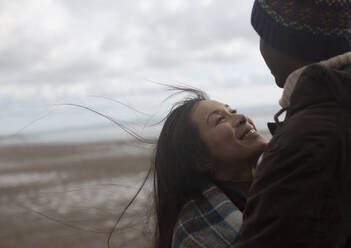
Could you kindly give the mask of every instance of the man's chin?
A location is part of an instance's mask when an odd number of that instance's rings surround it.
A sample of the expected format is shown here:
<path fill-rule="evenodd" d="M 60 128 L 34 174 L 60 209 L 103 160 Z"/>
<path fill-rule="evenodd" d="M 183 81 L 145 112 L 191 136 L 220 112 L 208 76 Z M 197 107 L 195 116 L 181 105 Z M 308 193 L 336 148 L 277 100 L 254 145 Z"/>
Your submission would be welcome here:
<path fill-rule="evenodd" d="M 275 81 L 277 86 L 281 88 L 284 88 L 285 83 L 285 79 L 280 79 L 282 78 L 275 77 Z"/>

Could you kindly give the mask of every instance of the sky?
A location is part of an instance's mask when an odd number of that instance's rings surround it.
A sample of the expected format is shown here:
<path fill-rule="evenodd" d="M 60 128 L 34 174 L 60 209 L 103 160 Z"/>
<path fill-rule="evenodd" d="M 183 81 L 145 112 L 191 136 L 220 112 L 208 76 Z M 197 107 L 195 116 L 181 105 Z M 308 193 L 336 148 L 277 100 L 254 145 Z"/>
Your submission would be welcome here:
<path fill-rule="evenodd" d="M 161 117 L 168 111 L 174 100 L 162 101 L 171 94 L 160 83 L 176 85 L 183 84 L 199 88 L 207 92 L 212 99 L 226 103 L 239 110 L 256 109 L 256 113 L 274 114 L 281 91 L 276 85 L 259 52 L 259 38 L 250 24 L 250 16 L 253 0 L 238 1 L 220 0 L 59 0 L 0 0 L 0 115 L 0 135 L 4 136 L 19 133 L 31 133 L 49 131 L 65 128 L 76 128 L 107 124 L 108 121 L 84 109 L 64 104 L 77 104 L 92 108 L 116 119 L 127 122 L 141 120 L 141 116 L 155 115 Z M 142 115 L 122 104 L 124 104 L 150 115 Z"/>

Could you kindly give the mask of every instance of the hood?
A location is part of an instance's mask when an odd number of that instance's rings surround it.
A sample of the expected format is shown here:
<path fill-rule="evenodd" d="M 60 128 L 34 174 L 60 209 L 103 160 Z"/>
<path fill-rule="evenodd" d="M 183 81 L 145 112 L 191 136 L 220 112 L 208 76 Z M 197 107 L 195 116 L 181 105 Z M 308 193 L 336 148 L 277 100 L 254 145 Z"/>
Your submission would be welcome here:
<path fill-rule="evenodd" d="M 279 100 L 279 104 L 284 108 L 288 107 L 290 104 L 291 97 L 295 90 L 296 86 L 300 79 L 303 73 L 307 71 L 311 71 L 311 67 L 319 67 L 319 70 L 325 70 L 329 77 L 330 90 L 332 90 L 333 95 L 338 98 L 338 101 L 351 107 L 351 52 L 346 53 L 318 63 L 306 66 L 296 70 L 289 75 L 286 81 L 281 99 Z M 326 79 L 325 77 L 322 79 Z"/>

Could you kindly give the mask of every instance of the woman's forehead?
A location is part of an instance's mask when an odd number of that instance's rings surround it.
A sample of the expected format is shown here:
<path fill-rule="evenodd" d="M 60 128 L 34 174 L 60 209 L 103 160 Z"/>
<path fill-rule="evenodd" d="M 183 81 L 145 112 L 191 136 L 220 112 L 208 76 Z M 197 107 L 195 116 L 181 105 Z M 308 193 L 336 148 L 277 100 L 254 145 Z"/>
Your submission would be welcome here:
<path fill-rule="evenodd" d="M 221 103 L 217 101 L 211 100 L 204 100 L 202 101 L 201 101 L 195 106 L 192 117 L 195 122 L 206 120 L 208 115 L 212 112 L 218 110 L 222 110 L 228 106 L 228 105 Z"/>
<path fill-rule="evenodd" d="M 210 111 L 217 110 L 217 109 L 220 110 L 227 107 L 228 105 L 225 104 L 214 100 L 205 100 L 200 102 L 199 102 L 198 106 L 198 110 L 205 113 Z"/>

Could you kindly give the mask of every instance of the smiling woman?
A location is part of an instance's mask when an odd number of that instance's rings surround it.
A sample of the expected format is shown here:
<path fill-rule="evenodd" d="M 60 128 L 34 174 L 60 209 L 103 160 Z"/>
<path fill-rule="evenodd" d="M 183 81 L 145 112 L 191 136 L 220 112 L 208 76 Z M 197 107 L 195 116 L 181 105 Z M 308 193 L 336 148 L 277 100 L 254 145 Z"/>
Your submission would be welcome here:
<path fill-rule="evenodd" d="M 201 138 L 207 146 L 215 162 L 213 166 L 216 171 L 216 178 L 223 180 L 242 180 L 247 181 L 247 168 L 254 166 L 264 147 L 266 140 L 257 132 L 256 128 L 251 119 L 242 114 L 238 114 L 235 110 L 230 109 L 229 106 L 215 101 L 208 101 L 200 101 L 194 109 L 192 119 L 195 124 L 198 128 Z"/>
<path fill-rule="evenodd" d="M 156 247 L 160 248 L 171 247 L 175 248 L 188 247 L 227 247 L 232 243 L 241 224 L 241 213 L 245 208 L 245 196 L 251 184 L 257 162 L 267 143 L 264 137 L 259 134 L 250 118 L 233 110 L 229 106 L 209 99 L 203 91 L 191 89 L 179 89 L 183 91 L 193 93 L 195 96 L 177 104 L 167 116 L 156 146 L 154 161 L 154 193 L 156 209 Z"/>

